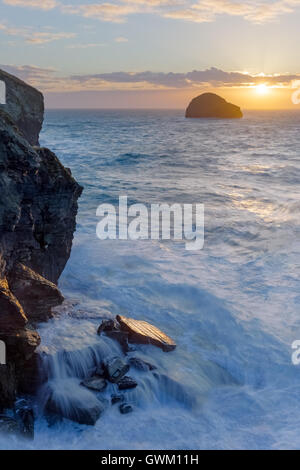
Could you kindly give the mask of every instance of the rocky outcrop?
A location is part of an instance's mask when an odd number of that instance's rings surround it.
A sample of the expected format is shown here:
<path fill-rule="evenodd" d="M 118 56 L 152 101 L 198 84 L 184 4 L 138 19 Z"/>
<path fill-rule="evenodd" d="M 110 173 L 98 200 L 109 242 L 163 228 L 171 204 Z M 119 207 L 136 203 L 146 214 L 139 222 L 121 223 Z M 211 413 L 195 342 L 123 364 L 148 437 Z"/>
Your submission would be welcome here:
<path fill-rule="evenodd" d="M 70 254 L 73 236 L 76 225 L 77 202 L 82 190 L 72 176 L 70 170 L 66 169 L 51 151 L 37 146 L 39 134 L 43 120 L 43 97 L 40 92 L 0 70 L 0 79 L 6 83 L 7 95 L 7 104 L 0 106 L 0 339 L 6 343 L 8 365 L 0 367 L 0 410 L 12 403 L 20 390 L 33 388 L 36 383 L 38 362 L 35 351 L 40 342 L 39 334 L 32 327 L 38 322 L 47 320 L 51 315 L 51 309 L 62 302 L 63 298 L 56 285 Z"/>
<path fill-rule="evenodd" d="M 51 308 L 61 304 L 64 300 L 62 294 L 54 283 L 49 281 L 33 270 L 20 263 L 16 263 L 10 272 L 9 277 L 9 282 L 11 291 L 16 298 L 22 299 L 22 304 L 27 318 L 33 322 L 38 322 L 45 321 L 52 316 Z"/>
<path fill-rule="evenodd" d="M 40 132 L 42 127 L 44 116 L 44 101 L 42 93 L 15 77 L 1 70 L 0 71 L 0 80 L 4 82 L 6 86 L 6 105 L 0 105 L 0 109 L 8 115 L 16 125 L 19 130 L 28 142 L 32 145 L 38 145 Z"/>
<path fill-rule="evenodd" d="M 215 94 L 211 93 L 204 93 L 191 101 L 186 111 L 186 118 L 242 118 L 243 116 L 241 109 L 237 106 L 227 102 L 226 100 Z"/>

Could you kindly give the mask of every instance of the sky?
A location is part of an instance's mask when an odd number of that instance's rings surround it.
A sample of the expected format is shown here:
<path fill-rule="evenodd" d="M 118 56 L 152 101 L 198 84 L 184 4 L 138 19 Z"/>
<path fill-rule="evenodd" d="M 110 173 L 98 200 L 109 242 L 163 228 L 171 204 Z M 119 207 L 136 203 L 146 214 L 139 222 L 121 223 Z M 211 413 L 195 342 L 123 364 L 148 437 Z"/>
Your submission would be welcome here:
<path fill-rule="evenodd" d="M 299 105 L 292 98 L 300 87 L 299 41 L 300 37 L 300 0 L 47 0 L 0 0 L 0 68 L 16 75 L 44 92 L 47 107 L 78 108 L 139 108 L 185 108 L 190 99 L 203 92 L 214 92 L 245 109 L 300 109 Z"/>

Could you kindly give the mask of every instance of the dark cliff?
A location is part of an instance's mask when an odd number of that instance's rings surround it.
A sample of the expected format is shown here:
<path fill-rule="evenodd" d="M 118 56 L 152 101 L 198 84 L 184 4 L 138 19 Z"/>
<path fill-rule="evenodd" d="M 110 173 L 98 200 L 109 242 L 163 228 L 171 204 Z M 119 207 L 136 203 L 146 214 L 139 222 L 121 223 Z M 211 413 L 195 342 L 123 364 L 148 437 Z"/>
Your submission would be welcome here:
<path fill-rule="evenodd" d="M 12 120 L 17 126 L 19 130 L 26 139 L 31 145 L 38 145 L 39 134 L 42 127 L 44 115 L 44 101 L 42 93 L 15 77 L 1 70 L 0 71 L 0 80 L 4 82 L 6 86 L 6 105 L 0 105 L 0 109 L 9 115 Z"/>
<path fill-rule="evenodd" d="M 242 118 L 243 116 L 241 109 L 237 106 L 233 104 L 229 103 L 224 99 L 217 95 L 212 93 L 204 93 L 191 101 L 186 111 L 186 117 L 189 118 L 224 118 L 222 119 Z"/>
<path fill-rule="evenodd" d="M 34 387 L 37 372 L 36 367 L 37 356 L 34 351 L 41 341 L 34 327 L 37 322 L 47 320 L 51 315 L 51 308 L 61 303 L 63 298 L 56 285 L 70 254 L 76 224 L 77 202 L 82 190 L 71 174 L 50 150 L 31 145 L 38 143 L 39 132 L 43 121 L 43 97 L 38 91 L 12 76 L 0 71 L 0 79 L 6 83 L 7 93 L 7 105 L 0 105 L 0 340 L 5 342 L 7 349 L 7 365 L 0 365 L 0 409 L 13 404 L 16 394 L 21 391 L 30 392 Z"/>

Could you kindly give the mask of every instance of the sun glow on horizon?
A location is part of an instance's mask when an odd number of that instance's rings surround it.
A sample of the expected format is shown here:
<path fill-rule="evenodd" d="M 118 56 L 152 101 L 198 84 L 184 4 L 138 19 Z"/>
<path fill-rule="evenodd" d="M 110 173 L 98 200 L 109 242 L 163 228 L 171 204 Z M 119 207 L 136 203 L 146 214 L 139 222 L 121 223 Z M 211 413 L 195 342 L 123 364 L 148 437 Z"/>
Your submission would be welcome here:
<path fill-rule="evenodd" d="M 267 85 L 262 83 L 263 84 L 260 84 L 256 86 L 255 85 L 255 90 L 257 94 L 261 95 L 265 95 L 269 93 L 270 89 Z"/>

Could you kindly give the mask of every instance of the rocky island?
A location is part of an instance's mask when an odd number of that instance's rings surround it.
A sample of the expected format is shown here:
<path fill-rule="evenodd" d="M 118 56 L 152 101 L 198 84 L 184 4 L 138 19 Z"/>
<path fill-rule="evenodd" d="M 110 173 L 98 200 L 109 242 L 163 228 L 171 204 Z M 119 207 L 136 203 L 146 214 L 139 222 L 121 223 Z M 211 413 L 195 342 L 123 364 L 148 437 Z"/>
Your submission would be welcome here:
<path fill-rule="evenodd" d="M 6 347 L 6 364 L 0 364 L 0 413 L 6 408 L 13 406 L 19 393 L 33 393 L 38 385 L 38 356 L 35 351 L 40 342 L 40 338 L 35 328 L 37 322 L 46 321 L 51 315 L 51 308 L 62 303 L 63 297 L 56 285 L 69 257 L 76 224 L 77 202 L 82 189 L 72 176 L 70 170 L 64 167 L 54 153 L 47 149 L 39 147 L 39 133 L 42 126 L 44 114 L 44 103 L 42 94 L 15 77 L 0 70 L 0 80 L 6 83 L 7 103 L 0 106 L 0 339 Z"/>
<path fill-rule="evenodd" d="M 213 93 L 205 93 L 193 99 L 186 110 L 185 118 L 190 118 L 224 118 L 222 119 L 242 118 L 243 114 L 240 108 L 233 104 L 229 103 L 224 99 L 217 95 Z"/>

